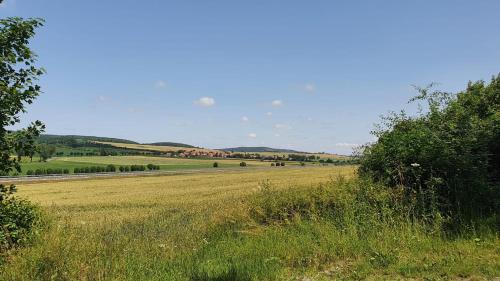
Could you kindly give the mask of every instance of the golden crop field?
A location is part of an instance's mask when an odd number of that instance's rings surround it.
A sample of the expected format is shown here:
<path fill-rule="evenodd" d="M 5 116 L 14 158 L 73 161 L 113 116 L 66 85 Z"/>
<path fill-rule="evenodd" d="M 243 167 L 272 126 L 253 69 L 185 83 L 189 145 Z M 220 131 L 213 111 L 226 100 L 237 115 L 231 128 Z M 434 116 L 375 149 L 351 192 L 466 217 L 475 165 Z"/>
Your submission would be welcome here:
<path fill-rule="evenodd" d="M 261 169 L 178 175 L 57 181 L 19 184 L 17 196 L 26 198 L 40 205 L 45 212 L 47 223 L 40 236 L 33 244 L 13 252 L 6 266 L 0 269 L 0 280 L 173 280 L 184 281 L 201 280 L 320 280 L 355 279 L 392 280 L 428 276 L 438 280 L 442 277 L 477 276 L 480 281 L 499 275 L 498 236 L 484 234 L 479 241 L 465 237 L 452 240 L 428 233 L 425 227 L 404 219 L 399 221 L 397 213 L 390 213 L 389 221 L 379 219 L 380 212 L 387 212 L 386 206 L 378 204 L 384 195 L 383 189 L 372 205 L 365 202 L 366 192 L 356 188 L 355 166 L 331 166 L 327 167 L 301 167 L 278 169 Z M 274 219 L 270 223 L 259 221 L 259 217 Z M 334 214 L 334 217 L 321 217 L 321 211 L 325 215 Z M 414 263 L 424 269 L 415 270 Z M 297 217 L 287 217 L 294 212 Z M 426 269 L 426 264 L 435 265 Z"/>
<path fill-rule="evenodd" d="M 124 220 L 144 218 L 153 214 L 158 211 L 169 207 L 184 208 L 209 202 L 217 202 L 229 198 L 237 198 L 250 193 L 256 189 L 261 181 L 268 180 L 280 187 L 313 185 L 339 175 L 351 176 L 354 170 L 352 166 L 334 167 L 287 169 L 253 170 L 233 172 L 159 176 L 81 180 L 18 184 L 18 196 L 26 198 L 43 206 L 58 217 L 73 219 L 87 223 L 102 220 Z"/>

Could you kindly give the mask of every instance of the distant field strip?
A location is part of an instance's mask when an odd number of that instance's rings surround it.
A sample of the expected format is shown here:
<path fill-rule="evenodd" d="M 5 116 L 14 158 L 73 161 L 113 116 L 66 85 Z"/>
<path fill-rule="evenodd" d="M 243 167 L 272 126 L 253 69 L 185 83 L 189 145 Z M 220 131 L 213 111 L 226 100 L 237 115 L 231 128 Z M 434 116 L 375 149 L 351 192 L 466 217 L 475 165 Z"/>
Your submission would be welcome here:
<path fill-rule="evenodd" d="M 168 146 L 149 145 L 139 144 L 120 143 L 112 142 L 104 142 L 96 141 L 96 143 L 104 144 L 109 145 L 116 147 L 123 148 L 136 149 L 143 150 L 158 151 L 162 152 L 175 151 L 183 150 L 187 151 L 208 152 L 223 152 L 219 150 L 200 148 L 190 148 L 186 147 Z"/>

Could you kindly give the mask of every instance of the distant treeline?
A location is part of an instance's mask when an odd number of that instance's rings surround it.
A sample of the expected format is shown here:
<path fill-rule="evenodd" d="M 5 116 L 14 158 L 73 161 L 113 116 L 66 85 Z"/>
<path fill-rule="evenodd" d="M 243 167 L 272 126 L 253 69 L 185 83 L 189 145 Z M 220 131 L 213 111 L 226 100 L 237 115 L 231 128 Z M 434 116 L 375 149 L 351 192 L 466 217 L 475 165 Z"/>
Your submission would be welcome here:
<path fill-rule="evenodd" d="M 75 167 L 73 171 L 75 174 L 84 173 L 106 173 L 118 172 L 143 171 L 150 170 L 148 171 L 156 170 L 160 170 L 160 166 L 155 164 L 139 165 L 123 165 L 117 166 L 110 164 L 106 166 L 97 166 L 79 167 Z M 25 173 L 28 175 L 48 175 L 69 174 L 70 170 L 66 168 L 63 169 L 59 168 L 49 168 L 47 169 L 43 169 L 29 170 Z"/>
<path fill-rule="evenodd" d="M 357 164 L 360 162 L 357 158 L 333 159 L 332 158 L 322 159 L 320 156 L 303 154 L 274 155 L 270 156 L 271 155 L 262 155 L 258 153 L 233 153 L 228 156 L 228 158 L 243 159 L 259 159 L 263 161 L 286 161 L 309 162 L 315 162 L 331 164 L 346 165 L 353 164 Z"/>
<path fill-rule="evenodd" d="M 160 170 L 160 166 L 158 165 L 151 164 L 145 165 L 121 165 L 117 167 L 117 166 L 110 164 L 105 167 L 101 166 L 94 166 L 78 168 L 75 168 L 74 171 L 75 174 L 80 173 L 93 173 L 114 172 L 118 172 L 116 171 L 122 172 L 139 171 L 143 171 L 150 170 L 148 171 L 156 170 Z"/>

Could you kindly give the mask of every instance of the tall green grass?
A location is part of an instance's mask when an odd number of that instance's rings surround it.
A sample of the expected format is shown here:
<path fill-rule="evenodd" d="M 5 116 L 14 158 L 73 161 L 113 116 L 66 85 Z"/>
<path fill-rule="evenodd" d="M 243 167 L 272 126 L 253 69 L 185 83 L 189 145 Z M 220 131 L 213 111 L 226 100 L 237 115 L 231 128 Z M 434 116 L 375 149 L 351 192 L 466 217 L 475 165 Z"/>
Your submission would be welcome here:
<path fill-rule="evenodd" d="M 11 253 L 10 258 L 0 271 L 0 280 L 289 280 L 309 278 L 316 280 L 347 279 L 400 279 L 425 278 L 432 280 L 467 278 L 491 278 L 500 276 L 500 241 L 497 229 L 487 223 L 450 234 L 443 229 L 447 219 L 423 220 L 413 214 L 411 206 L 403 204 L 397 193 L 368 181 L 339 179 L 308 188 L 274 189 L 271 182 L 262 182 L 259 190 L 250 196 L 206 204 L 172 207 L 141 221 L 120 222 L 106 221 L 92 226 L 72 221 L 54 223 L 38 243 Z"/>

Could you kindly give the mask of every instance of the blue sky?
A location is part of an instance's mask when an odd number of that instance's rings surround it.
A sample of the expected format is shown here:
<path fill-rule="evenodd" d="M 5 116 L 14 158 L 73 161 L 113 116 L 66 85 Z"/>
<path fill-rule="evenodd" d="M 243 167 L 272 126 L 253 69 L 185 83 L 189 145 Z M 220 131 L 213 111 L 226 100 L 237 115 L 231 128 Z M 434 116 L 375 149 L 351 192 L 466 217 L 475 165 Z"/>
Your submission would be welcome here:
<path fill-rule="evenodd" d="M 40 82 L 44 92 L 23 117 L 23 124 L 38 119 L 46 123 L 48 133 L 93 135 L 126 138 L 142 142 L 173 141 L 214 148 L 238 146 L 268 146 L 310 151 L 350 153 L 352 145 L 365 143 L 373 139 L 369 132 L 378 121 L 380 114 L 407 107 L 406 101 L 415 94 L 412 86 L 438 82 L 440 90 L 457 91 L 463 89 L 469 80 L 488 80 L 500 71 L 499 1 L 272 1 L 128 1 L 6 0 L 0 8 L 0 16 L 42 17 L 46 20 L 32 44 L 47 72 Z"/>

